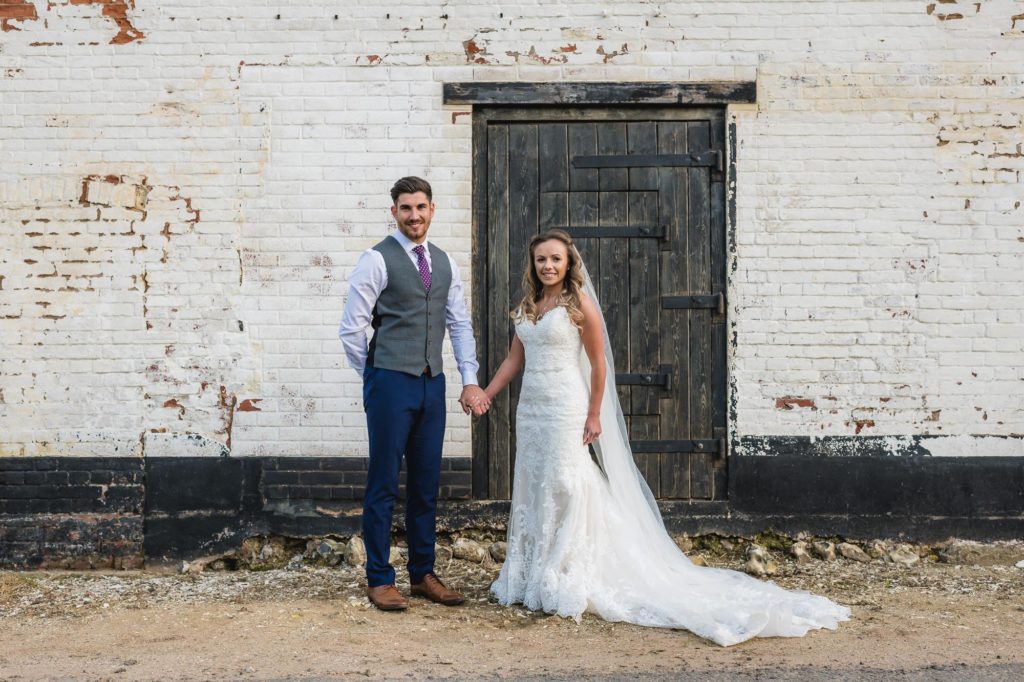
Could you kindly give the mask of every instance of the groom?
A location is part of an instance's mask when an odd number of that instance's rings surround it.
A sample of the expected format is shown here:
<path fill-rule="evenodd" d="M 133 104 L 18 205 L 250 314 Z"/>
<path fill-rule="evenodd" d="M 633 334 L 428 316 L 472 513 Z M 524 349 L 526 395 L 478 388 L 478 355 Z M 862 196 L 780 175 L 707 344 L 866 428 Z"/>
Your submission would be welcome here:
<path fill-rule="evenodd" d="M 409 601 L 395 588 L 395 571 L 389 561 L 393 506 L 398 493 L 399 469 L 404 454 L 406 464 L 408 568 L 412 594 L 446 605 L 461 605 L 464 596 L 448 588 L 434 575 L 435 521 L 446 413 L 445 386 L 441 354 L 445 327 L 449 331 L 463 386 L 459 402 L 465 412 L 483 413 L 490 403 L 478 384 L 475 342 L 457 265 L 446 253 L 426 240 L 435 209 L 430 183 L 420 177 L 403 177 L 391 188 L 392 212 L 399 230 L 362 254 L 349 278 L 349 293 L 338 333 L 351 367 L 363 377 L 363 399 L 369 435 L 369 467 L 363 508 L 363 533 L 367 554 L 366 571 L 369 601 L 382 610 L 407 609 Z M 366 326 L 372 325 L 373 335 L 367 348 Z"/>

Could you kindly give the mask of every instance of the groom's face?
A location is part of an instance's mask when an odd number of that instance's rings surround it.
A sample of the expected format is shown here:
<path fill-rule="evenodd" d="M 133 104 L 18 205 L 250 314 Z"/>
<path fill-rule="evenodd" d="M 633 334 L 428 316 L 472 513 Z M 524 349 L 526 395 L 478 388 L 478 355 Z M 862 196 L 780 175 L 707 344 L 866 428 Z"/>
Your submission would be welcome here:
<path fill-rule="evenodd" d="M 400 194 L 391 210 L 399 229 L 407 238 L 416 243 L 422 243 L 426 238 L 428 229 L 434 213 L 435 206 L 428 198 L 424 192 Z"/>

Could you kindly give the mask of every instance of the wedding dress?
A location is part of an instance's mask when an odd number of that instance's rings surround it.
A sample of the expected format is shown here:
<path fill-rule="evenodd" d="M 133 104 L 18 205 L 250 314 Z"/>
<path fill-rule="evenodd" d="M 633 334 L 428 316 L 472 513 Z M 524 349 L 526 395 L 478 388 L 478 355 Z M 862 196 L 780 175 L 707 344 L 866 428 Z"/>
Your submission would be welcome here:
<path fill-rule="evenodd" d="M 525 607 L 576 619 L 586 610 L 608 621 L 621 621 L 647 626 L 683 628 L 726 647 L 756 636 L 800 636 L 815 628 L 834 628 L 849 617 L 849 609 L 820 596 L 787 590 L 736 571 L 696 566 L 678 549 L 666 531 L 651 492 L 633 463 L 614 385 L 613 361 L 607 351 L 608 375 L 601 410 L 602 433 L 596 446 L 600 468 L 581 441 L 588 409 L 590 368 L 580 335 L 564 307 L 556 307 L 535 322 L 520 319 L 515 330 L 525 349 L 525 365 L 516 420 L 516 455 L 506 561 L 491 589 L 501 604 L 522 603 Z"/>

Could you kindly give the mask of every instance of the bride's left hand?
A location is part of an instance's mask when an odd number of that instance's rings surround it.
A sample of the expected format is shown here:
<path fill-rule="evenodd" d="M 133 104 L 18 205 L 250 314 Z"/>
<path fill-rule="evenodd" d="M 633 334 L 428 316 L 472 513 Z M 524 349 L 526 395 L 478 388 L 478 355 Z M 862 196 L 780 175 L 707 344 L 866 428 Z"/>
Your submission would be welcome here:
<path fill-rule="evenodd" d="M 596 441 L 601 433 L 601 426 L 599 417 L 595 416 L 592 416 L 587 418 L 585 425 L 583 437 L 583 445 L 589 445 Z"/>

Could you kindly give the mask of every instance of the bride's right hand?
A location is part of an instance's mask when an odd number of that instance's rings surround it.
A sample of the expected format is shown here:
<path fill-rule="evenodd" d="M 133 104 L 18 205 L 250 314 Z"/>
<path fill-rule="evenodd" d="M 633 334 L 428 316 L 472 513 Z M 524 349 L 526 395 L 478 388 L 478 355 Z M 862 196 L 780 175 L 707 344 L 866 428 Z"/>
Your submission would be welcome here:
<path fill-rule="evenodd" d="M 596 441 L 602 431 L 599 416 L 589 416 L 586 420 L 583 437 L 583 445 L 589 445 Z"/>

